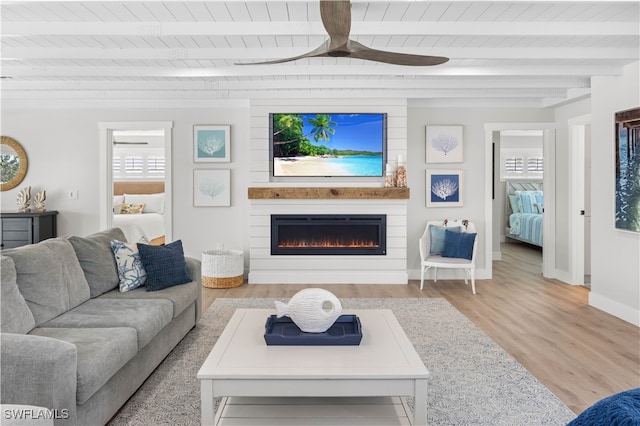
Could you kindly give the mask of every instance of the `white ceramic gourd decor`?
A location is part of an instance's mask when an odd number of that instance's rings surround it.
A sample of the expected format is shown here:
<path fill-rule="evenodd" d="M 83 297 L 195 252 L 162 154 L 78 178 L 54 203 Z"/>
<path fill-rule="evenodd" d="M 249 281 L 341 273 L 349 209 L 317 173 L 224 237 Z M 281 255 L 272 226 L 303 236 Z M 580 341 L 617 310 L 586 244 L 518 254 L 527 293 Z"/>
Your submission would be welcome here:
<path fill-rule="evenodd" d="M 277 301 L 275 303 L 278 318 L 288 316 L 303 332 L 314 333 L 322 333 L 329 329 L 342 313 L 342 307 L 340 302 L 334 294 L 326 290 L 317 288 L 309 288 L 300 291 L 293 296 L 287 304 Z"/>

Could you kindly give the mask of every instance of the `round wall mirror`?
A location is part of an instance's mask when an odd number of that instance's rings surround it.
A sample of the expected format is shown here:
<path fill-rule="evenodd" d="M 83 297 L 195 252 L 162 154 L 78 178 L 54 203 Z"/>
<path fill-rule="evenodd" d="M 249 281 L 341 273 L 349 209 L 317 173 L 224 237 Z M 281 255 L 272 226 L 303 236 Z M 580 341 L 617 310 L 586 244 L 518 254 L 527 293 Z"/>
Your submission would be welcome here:
<path fill-rule="evenodd" d="M 28 162 L 26 153 L 21 145 L 15 140 L 6 136 L 0 136 L 0 173 L 1 191 L 9 190 L 14 188 L 22 182 L 27 172 Z"/>

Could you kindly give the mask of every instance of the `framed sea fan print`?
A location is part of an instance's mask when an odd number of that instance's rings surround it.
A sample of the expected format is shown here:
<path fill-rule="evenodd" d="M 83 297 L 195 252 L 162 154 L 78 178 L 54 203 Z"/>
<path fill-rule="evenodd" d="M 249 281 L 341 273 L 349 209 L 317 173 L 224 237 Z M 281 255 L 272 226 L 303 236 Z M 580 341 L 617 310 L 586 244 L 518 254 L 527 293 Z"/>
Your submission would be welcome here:
<path fill-rule="evenodd" d="M 194 125 L 194 132 L 193 136 L 194 142 L 194 162 L 230 162 L 230 125 Z"/>
<path fill-rule="evenodd" d="M 426 126 L 426 163 L 456 163 L 463 162 L 463 126 L 459 125 L 450 125 L 448 126 Z"/>
<path fill-rule="evenodd" d="M 463 177 L 463 170 L 427 170 L 426 175 L 426 207 L 457 207 L 463 205 L 462 193 Z"/>
<path fill-rule="evenodd" d="M 230 170 L 194 170 L 194 207 L 230 206 Z"/>

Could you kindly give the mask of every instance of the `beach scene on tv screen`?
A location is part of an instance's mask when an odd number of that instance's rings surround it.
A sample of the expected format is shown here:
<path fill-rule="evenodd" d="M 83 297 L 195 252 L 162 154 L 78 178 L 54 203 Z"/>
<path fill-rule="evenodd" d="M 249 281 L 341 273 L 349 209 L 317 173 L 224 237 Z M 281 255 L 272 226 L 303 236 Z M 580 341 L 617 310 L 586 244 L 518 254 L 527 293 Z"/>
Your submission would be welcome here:
<path fill-rule="evenodd" d="M 273 155 L 273 176 L 383 176 L 384 114 L 272 114 L 272 121 L 273 132 L 271 136 Z"/>

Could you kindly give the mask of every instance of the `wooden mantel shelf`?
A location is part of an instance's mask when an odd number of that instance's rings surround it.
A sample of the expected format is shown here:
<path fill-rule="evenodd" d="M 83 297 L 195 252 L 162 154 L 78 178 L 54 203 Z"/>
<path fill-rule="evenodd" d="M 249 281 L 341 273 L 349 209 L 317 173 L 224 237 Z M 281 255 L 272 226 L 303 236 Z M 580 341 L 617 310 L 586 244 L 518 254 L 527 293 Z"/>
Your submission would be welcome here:
<path fill-rule="evenodd" d="M 392 200 L 405 199 L 409 199 L 410 193 L 409 188 L 358 187 L 248 187 L 248 199 L 387 199 Z"/>

